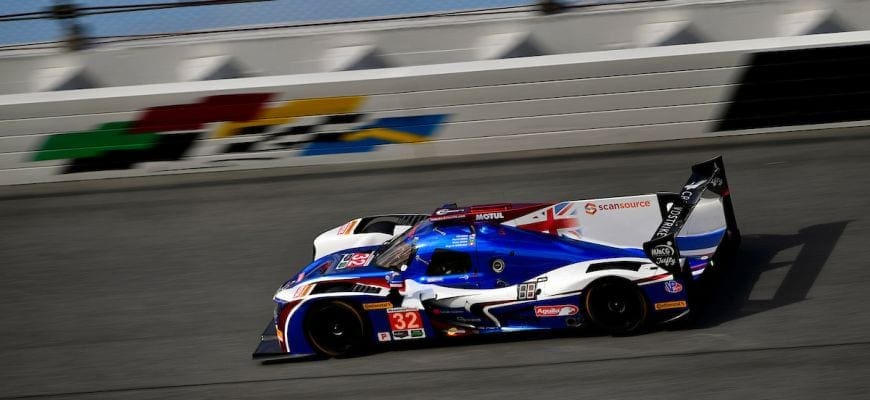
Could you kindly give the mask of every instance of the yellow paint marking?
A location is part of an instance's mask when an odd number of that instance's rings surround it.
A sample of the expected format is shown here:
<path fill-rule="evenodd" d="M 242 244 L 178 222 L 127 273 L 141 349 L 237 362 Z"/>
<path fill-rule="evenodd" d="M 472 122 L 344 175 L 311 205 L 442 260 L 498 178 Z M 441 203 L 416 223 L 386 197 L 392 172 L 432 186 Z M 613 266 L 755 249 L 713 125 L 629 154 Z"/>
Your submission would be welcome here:
<path fill-rule="evenodd" d="M 371 138 L 380 139 L 395 143 L 412 143 L 423 142 L 427 140 L 426 137 L 420 135 L 383 128 L 373 128 L 347 134 L 342 136 L 342 141 L 358 141 Z"/>
<path fill-rule="evenodd" d="M 218 126 L 214 134 L 214 138 L 226 138 L 236 135 L 240 130 L 250 127 L 281 125 L 290 123 L 297 117 L 320 115 L 345 114 L 358 110 L 364 100 L 364 96 L 345 96 L 343 97 L 334 97 L 296 100 L 288 102 L 280 106 L 261 110 L 255 119 L 250 121 L 236 121 L 226 122 Z"/>

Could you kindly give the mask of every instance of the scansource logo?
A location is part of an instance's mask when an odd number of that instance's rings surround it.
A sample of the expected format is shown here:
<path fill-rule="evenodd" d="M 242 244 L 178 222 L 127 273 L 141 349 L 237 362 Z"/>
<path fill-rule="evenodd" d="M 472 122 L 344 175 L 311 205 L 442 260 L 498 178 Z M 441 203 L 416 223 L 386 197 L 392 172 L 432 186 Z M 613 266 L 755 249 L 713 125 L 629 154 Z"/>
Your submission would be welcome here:
<path fill-rule="evenodd" d="M 597 212 L 597 206 L 593 203 L 587 203 L 584 208 L 586 213 L 586 214 L 593 215 Z"/>
<path fill-rule="evenodd" d="M 584 209 L 587 215 L 593 215 L 600 211 L 622 210 L 624 209 L 643 208 L 650 207 L 652 203 L 648 200 L 638 200 L 636 201 L 631 201 L 597 204 L 590 202 L 585 204 Z"/>
<path fill-rule="evenodd" d="M 599 211 L 616 210 L 628 209 L 635 208 L 644 208 L 652 206 L 650 200 L 641 200 L 639 201 L 631 201 L 610 203 L 600 204 L 597 207 Z"/>

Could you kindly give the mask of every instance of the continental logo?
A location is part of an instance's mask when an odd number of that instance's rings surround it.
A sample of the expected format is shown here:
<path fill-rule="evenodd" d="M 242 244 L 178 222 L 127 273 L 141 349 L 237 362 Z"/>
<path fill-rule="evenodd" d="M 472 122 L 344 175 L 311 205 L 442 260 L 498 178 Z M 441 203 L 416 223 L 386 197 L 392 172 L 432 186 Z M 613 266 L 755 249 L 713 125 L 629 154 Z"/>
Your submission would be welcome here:
<path fill-rule="evenodd" d="M 383 310 L 388 309 L 393 307 L 392 303 L 388 302 L 379 302 L 377 303 L 364 303 L 363 306 L 364 310 L 368 311 L 379 310 Z"/>
<path fill-rule="evenodd" d="M 687 304 L 686 301 L 669 301 L 671 302 L 654 303 L 654 308 L 656 311 L 672 309 L 687 308 Z"/>
<path fill-rule="evenodd" d="M 600 211 L 606 211 L 650 207 L 652 203 L 648 200 L 642 200 L 638 201 L 615 202 L 598 204 L 594 203 L 587 203 L 584 207 L 586 214 L 593 215 Z"/>

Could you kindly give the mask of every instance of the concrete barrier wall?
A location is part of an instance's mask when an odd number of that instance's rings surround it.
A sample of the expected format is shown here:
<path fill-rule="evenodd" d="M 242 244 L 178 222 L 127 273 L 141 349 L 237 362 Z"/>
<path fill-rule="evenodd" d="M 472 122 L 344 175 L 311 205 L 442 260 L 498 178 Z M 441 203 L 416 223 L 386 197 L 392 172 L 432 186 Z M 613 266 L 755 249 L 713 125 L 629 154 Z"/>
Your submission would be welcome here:
<path fill-rule="evenodd" d="M 367 70 L 105 88 L 0 96 L 0 184 L 11 184 L 238 169 L 370 161 L 661 140 L 861 124 L 868 119 L 860 107 L 848 114 L 831 108 L 815 119 L 789 117 L 798 109 L 817 110 L 838 101 L 864 102 L 861 85 L 870 32 L 846 33 L 675 46 Z M 784 87 L 808 87 L 811 97 L 797 90 L 782 92 Z M 790 110 L 777 108 L 784 98 L 790 102 Z M 832 85 L 807 85 L 816 81 L 836 83 Z"/>
<path fill-rule="evenodd" d="M 670 0 L 627 4 L 584 7 L 553 15 L 541 16 L 535 12 L 484 13 L 324 26 L 257 30 L 133 40 L 99 45 L 85 51 L 65 52 L 59 49 L 14 50 L 0 48 L 0 94 L 4 94 L 250 77 L 257 77 L 424 65 L 613 50 L 855 31 L 870 29 L 870 10 L 865 1 L 847 0 Z"/>

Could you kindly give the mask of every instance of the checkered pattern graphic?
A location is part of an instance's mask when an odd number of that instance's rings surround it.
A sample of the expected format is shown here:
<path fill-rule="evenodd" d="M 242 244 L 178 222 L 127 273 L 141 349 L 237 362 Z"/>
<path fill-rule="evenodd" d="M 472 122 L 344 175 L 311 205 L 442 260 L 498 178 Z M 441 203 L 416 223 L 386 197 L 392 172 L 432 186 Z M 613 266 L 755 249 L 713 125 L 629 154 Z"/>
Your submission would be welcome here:
<path fill-rule="evenodd" d="M 247 127 L 241 129 L 234 138 L 234 142 L 227 145 L 222 152 L 226 154 L 233 153 L 241 153 L 264 152 L 280 150 L 300 149 L 303 145 L 314 142 L 332 142 L 339 141 L 342 135 L 353 131 L 362 126 L 373 123 L 375 119 L 368 114 L 341 114 L 337 115 L 308 116 L 296 118 L 292 123 L 280 125 L 267 125 Z"/>

